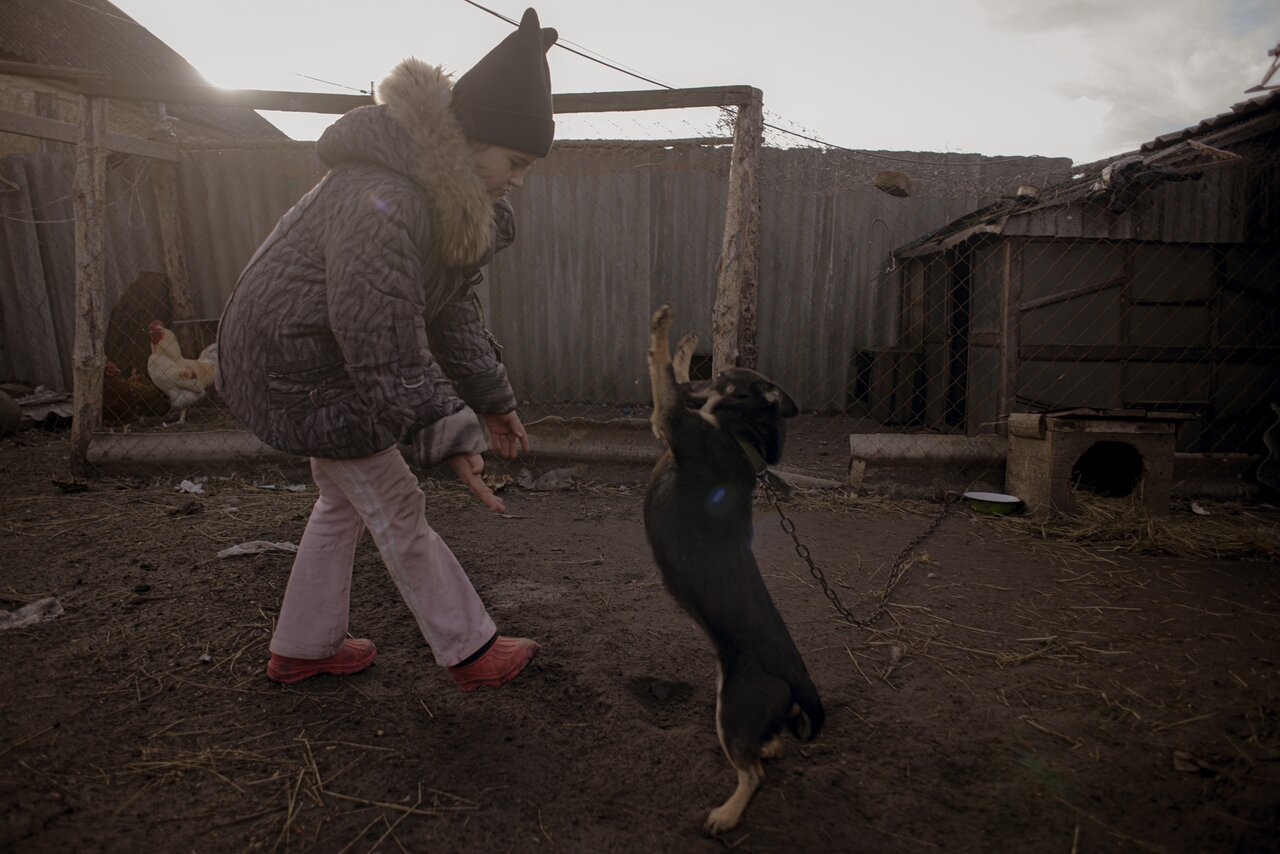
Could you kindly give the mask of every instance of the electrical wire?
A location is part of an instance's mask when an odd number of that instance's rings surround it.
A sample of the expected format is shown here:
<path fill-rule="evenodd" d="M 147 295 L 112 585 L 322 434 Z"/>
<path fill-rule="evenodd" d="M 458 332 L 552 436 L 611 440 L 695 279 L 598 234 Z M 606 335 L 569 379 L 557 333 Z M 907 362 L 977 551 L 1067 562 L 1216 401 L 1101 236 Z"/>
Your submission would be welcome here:
<path fill-rule="evenodd" d="M 635 78 L 669 90 L 676 88 L 660 82 L 595 56 L 588 55 L 585 48 L 581 50 L 567 46 L 575 43 L 558 38 L 555 46 L 567 51 Z M 473 0 L 463 0 L 467 3 L 514 26 L 519 27 L 518 22 Z M 602 56 L 593 50 L 589 52 Z"/>
<path fill-rule="evenodd" d="M 137 22 L 129 18 L 122 17 L 79 1 L 80 0 L 65 0 L 67 2 L 112 19 L 137 26 L 142 27 Z"/>
<path fill-rule="evenodd" d="M 840 145 L 818 137 L 793 131 L 765 121 L 763 127 L 776 132 L 829 148 L 893 162 L 921 165 L 956 166 L 974 165 L 949 161 L 924 160 L 894 156 Z M 598 52 L 566 39 L 560 38 L 555 45 L 564 50 L 628 76 L 668 90 L 674 91 L 675 87 L 642 74 L 609 59 Z M 68 3 L 119 21 L 141 27 L 138 22 L 112 14 L 77 0 L 64 0 Z M 519 22 L 473 0 L 462 0 L 470 5 L 517 27 Z M 367 89 L 336 83 L 296 72 L 296 76 L 363 94 L 370 94 Z M 1037 154 L 1002 158 L 983 159 L 983 165 L 993 165 L 1041 158 Z M 733 108 L 723 107 L 720 109 L 737 114 Z"/>
<path fill-rule="evenodd" d="M 773 131 L 815 143 L 824 147 L 895 162 L 923 165 L 956 166 L 969 166 L 974 164 L 958 164 L 952 161 L 923 160 L 891 156 L 862 149 L 856 149 L 840 145 L 814 136 L 803 134 L 766 122 L 762 126 Z M 596 57 L 604 55 L 578 45 L 581 51 L 560 43 L 577 44 L 564 39 L 558 39 L 556 46 L 628 76 L 671 90 L 676 88 L 609 61 Z M 514 26 L 519 26 L 518 22 L 473 0 L 462 0 L 466 3 Z M 1001 158 L 984 159 L 981 164 L 990 165 L 1036 159 L 1041 159 L 1036 155 L 1026 155 Z M 721 109 L 736 113 L 733 108 L 723 107 Z M 586 51 L 595 55 L 591 56 Z"/>
<path fill-rule="evenodd" d="M 363 94 L 368 95 L 372 94 L 369 90 L 351 86 L 326 80 L 312 76 L 294 72 L 294 76 L 299 77 L 339 88 L 343 88 Z"/>

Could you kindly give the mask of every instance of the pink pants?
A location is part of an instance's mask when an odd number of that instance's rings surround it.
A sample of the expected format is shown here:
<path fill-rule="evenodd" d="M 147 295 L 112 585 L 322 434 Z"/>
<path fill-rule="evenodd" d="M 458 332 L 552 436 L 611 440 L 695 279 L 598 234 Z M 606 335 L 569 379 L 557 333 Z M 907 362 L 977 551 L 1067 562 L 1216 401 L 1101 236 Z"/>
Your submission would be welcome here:
<path fill-rule="evenodd" d="M 365 458 L 340 460 L 311 458 L 312 473 L 320 494 L 314 506 L 293 565 L 270 650 L 277 655 L 308 659 L 325 658 L 337 651 L 348 631 L 350 590 L 355 548 L 367 526 L 390 574 L 440 665 L 451 666 L 468 657 L 497 632 L 494 624 L 454 554 L 425 520 L 425 495 L 396 447 Z"/>

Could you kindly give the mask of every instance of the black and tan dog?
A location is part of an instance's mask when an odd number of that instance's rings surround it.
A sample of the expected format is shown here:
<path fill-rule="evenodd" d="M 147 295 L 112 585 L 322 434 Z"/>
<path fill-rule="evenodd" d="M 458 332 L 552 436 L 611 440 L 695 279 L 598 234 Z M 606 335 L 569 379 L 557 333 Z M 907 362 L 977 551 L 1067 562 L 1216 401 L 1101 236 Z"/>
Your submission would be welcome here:
<path fill-rule="evenodd" d="M 784 391 L 755 371 L 736 368 L 723 371 L 713 382 L 689 383 L 687 370 L 695 341 L 690 335 L 681 341 L 673 364 L 669 343 L 670 307 L 662 306 L 652 316 L 649 361 L 654 407 L 652 422 L 656 434 L 670 446 L 651 474 L 644 507 L 645 530 L 670 595 L 697 621 L 717 649 L 719 661 L 716 722 L 720 744 L 737 773 L 737 788 L 724 804 L 710 811 L 704 826 L 709 833 L 720 833 L 734 827 L 763 778 L 761 759 L 780 756 L 782 727 L 805 741 L 815 736 L 824 723 L 825 711 L 801 657 L 763 581 L 752 551 L 752 495 L 757 473 L 781 458 L 786 418 L 798 413 L 795 404 Z"/>

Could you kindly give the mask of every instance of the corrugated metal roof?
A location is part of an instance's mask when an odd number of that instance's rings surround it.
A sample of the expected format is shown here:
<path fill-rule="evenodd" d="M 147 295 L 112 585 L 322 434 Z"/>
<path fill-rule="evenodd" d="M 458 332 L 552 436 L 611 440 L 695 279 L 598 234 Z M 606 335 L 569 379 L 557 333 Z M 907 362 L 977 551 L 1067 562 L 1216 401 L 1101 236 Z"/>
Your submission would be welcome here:
<path fill-rule="evenodd" d="M 4 26 L 0 27 L 0 58 L 54 66 L 90 69 L 111 77 L 137 80 L 204 84 L 208 83 L 185 59 L 108 0 L 3 0 Z M 183 121 L 231 132 L 246 139 L 284 140 L 288 137 L 252 110 L 239 108 L 172 105 L 167 112 Z"/>
<path fill-rule="evenodd" d="M 1159 136 L 1141 145 L 1138 151 L 1145 152 L 1157 151 L 1187 140 L 1197 138 L 1211 131 L 1216 131 L 1277 108 L 1280 104 L 1280 89 L 1236 104 L 1227 111 L 1201 121 L 1195 125 L 1184 129 Z"/>
<path fill-rule="evenodd" d="M 1201 239 L 1209 241 L 1234 239 L 1231 224 L 1207 222 L 1202 218 L 1180 218 L 1181 226 L 1171 232 L 1169 223 L 1162 220 L 1156 232 L 1144 233 L 1144 224 L 1118 220 L 1106 227 L 1105 232 L 1086 233 L 1078 217 L 1062 217 L 1060 208 L 1091 200 L 1113 198 L 1127 186 L 1149 187 L 1164 180 L 1180 180 L 1200 170 L 1221 165 L 1230 154 L 1205 144 L 1219 141 L 1227 149 L 1280 127 L 1280 92 L 1272 92 L 1235 105 L 1230 110 L 1178 132 L 1167 134 L 1143 144 L 1139 150 L 1080 167 L 1071 179 L 1044 188 L 1035 196 L 1007 196 L 893 250 L 896 257 L 913 257 L 947 249 L 979 233 L 1043 234 L 1052 236 L 1160 239 L 1173 241 Z M 1210 179 L 1218 190 L 1231 182 L 1219 172 Z"/>

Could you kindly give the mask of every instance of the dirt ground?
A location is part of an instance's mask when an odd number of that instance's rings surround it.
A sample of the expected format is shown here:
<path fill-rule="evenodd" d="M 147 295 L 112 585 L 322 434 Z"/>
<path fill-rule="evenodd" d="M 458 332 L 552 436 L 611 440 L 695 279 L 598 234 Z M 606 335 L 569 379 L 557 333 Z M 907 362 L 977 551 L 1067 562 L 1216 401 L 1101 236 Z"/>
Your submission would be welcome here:
<path fill-rule="evenodd" d="M 514 684 L 463 696 L 435 663 L 366 537 L 357 555 L 351 631 L 378 643 L 377 665 L 356 677 L 322 677 L 285 688 L 266 681 L 263 670 L 270 631 L 291 563 L 285 551 L 218 559 L 218 550 L 254 539 L 297 542 L 315 492 L 282 490 L 297 474 L 201 472 L 68 483 L 65 435 L 26 433 L 0 441 L 0 610 L 56 595 L 66 612 L 46 622 L 0 632 L 0 849 L 15 851 L 722 851 L 1263 851 L 1280 849 L 1280 581 L 1273 555 L 1279 514 L 1271 508 L 1209 505 L 1207 518 L 1179 508 L 1172 526 L 1211 553 L 1209 522 L 1230 520 L 1235 532 L 1215 559 L 1041 536 L 1026 521 L 982 516 L 954 506 L 923 545 L 875 631 L 840 621 L 765 503 L 758 504 L 755 551 L 829 710 L 826 727 L 812 743 L 788 742 L 738 828 L 715 840 L 701 834 L 702 819 L 734 785 L 714 732 L 714 662 L 707 643 L 663 591 L 644 542 L 639 484 L 591 482 L 553 493 L 506 489 L 508 519 L 488 515 L 453 484 L 427 482 L 430 521 L 459 555 L 502 630 L 538 638 L 542 654 Z M 782 505 L 841 598 L 861 614 L 870 610 L 894 555 L 937 514 L 938 506 L 809 492 Z M 202 496 L 175 490 L 180 479 L 204 474 Z"/>

